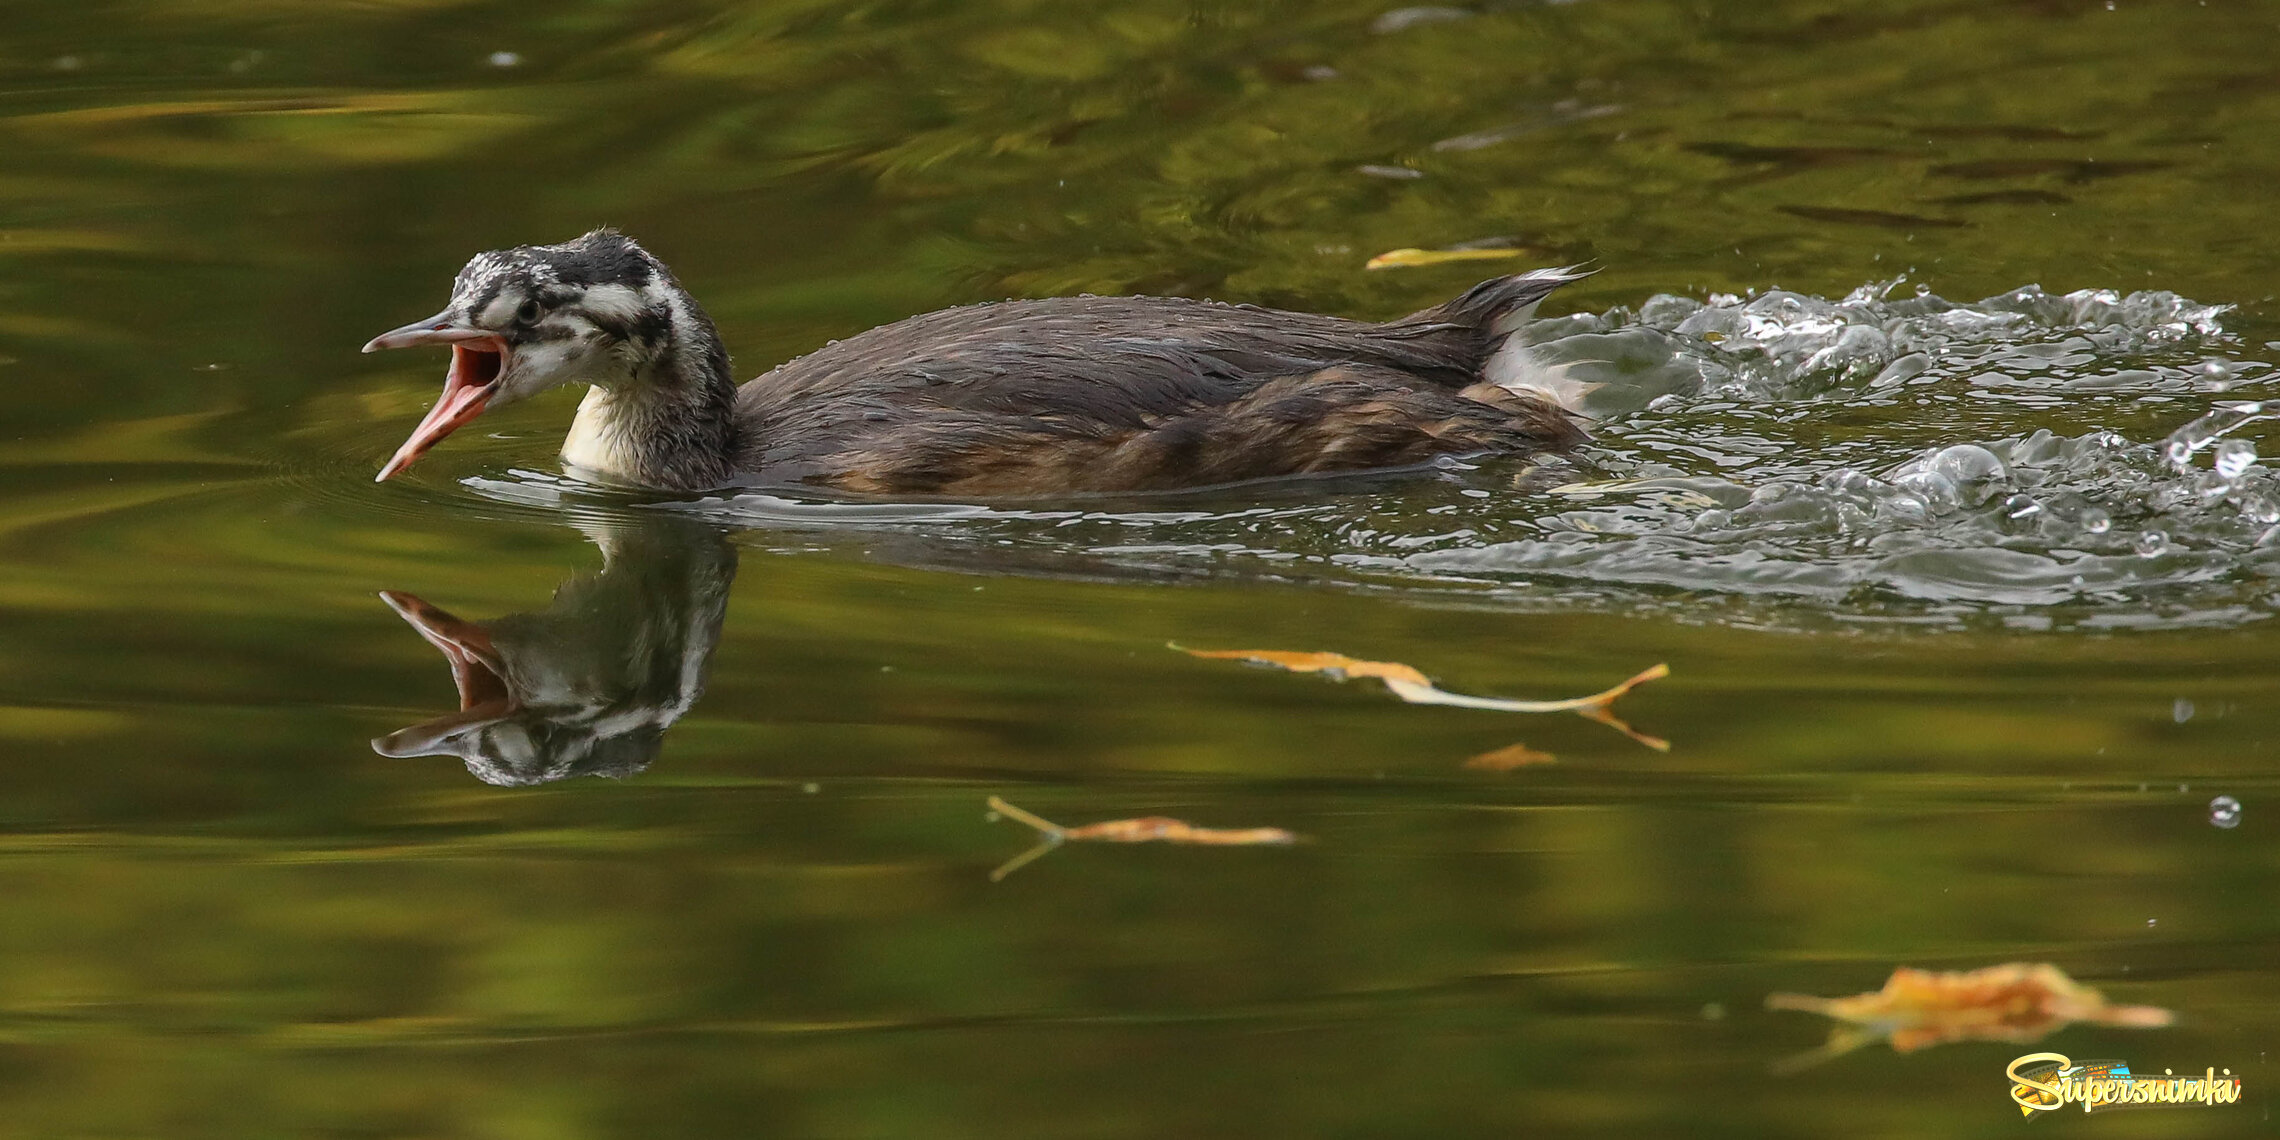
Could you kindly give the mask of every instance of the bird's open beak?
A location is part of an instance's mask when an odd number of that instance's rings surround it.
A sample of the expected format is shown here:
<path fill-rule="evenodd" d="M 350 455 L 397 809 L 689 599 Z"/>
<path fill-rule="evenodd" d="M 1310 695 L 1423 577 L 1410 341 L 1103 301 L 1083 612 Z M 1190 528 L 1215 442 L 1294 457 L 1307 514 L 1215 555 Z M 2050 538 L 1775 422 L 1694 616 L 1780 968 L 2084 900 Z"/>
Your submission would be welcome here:
<path fill-rule="evenodd" d="M 510 351 L 504 339 L 490 332 L 459 325 L 447 312 L 379 335 L 362 347 L 365 354 L 385 349 L 448 344 L 454 352 L 441 397 L 375 478 L 382 482 L 405 468 L 450 433 L 481 414 L 489 402 L 508 364 Z"/>

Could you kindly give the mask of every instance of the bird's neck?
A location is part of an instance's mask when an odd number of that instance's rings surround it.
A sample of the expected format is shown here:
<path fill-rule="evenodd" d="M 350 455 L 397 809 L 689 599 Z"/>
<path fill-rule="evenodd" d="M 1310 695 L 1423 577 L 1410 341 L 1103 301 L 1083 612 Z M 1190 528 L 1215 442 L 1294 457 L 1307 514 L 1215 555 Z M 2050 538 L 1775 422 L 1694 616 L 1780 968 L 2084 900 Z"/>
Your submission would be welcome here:
<path fill-rule="evenodd" d="M 727 357 L 710 322 L 692 303 L 672 323 L 668 342 L 642 360 L 625 380 L 588 390 L 562 448 L 563 458 L 577 467 L 614 481 L 672 490 L 705 490 L 725 484 L 734 472 L 737 444 L 733 407 L 735 394 Z"/>

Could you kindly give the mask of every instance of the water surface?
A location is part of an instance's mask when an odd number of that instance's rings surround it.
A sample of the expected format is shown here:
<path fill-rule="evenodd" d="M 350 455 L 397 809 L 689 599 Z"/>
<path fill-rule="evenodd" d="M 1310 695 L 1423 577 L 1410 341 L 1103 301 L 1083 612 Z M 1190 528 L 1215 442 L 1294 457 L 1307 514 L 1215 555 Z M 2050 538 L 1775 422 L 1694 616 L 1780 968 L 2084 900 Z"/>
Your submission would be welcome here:
<path fill-rule="evenodd" d="M 0 891 L 0 1136 L 1988 1135 L 2017 1125 L 2000 1076 L 2014 1043 L 1855 1053 L 1799 1077 L 1771 1071 L 1825 1031 L 1764 995 L 1872 990 L 1895 968 L 2051 961 L 2115 999 L 2177 1010 L 2168 1030 L 2065 1029 L 2035 1048 L 2246 1076 L 2245 1106 L 2128 1116 L 2106 1130 L 2215 1137 L 2265 1131 L 2280 851 L 2269 839 L 2280 489 L 2266 463 L 2278 341 L 2267 221 L 2280 106 L 2270 6 L 2151 2 L 1363 5 L 746 4 L 302 7 L 146 0 L 25 9 L 0 63 L 0 502 Z M 370 477 L 433 396 L 443 362 L 354 348 L 437 303 L 468 254 L 604 224 L 638 235 L 709 305 L 745 375 L 885 319 L 996 296 L 1152 290 L 1384 318 L 1443 300 L 1500 263 L 1363 271 L 1374 253 L 1472 243 L 1603 271 L 1557 296 L 1529 335 L 1596 388 L 1596 443 L 1571 457 L 1150 499 L 959 505 L 755 493 L 665 503 L 569 483 L 553 459 L 571 396 L 490 416 L 385 486 Z M 1570 697 L 1669 662 L 1616 711 L 1667 753 L 1585 719 L 1402 705 L 1379 687 L 1188 657 L 1168 647 L 1329 651 L 1412 665 L 1463 694 Z M 1306 836 L 1274 848 L 1070 846 L 991 884 L 1031 835 L 983 812 L 991 794 L 1068 824 L 1153 814 Z M 489 647 L 453 664 L 398 613 Z M 1465 762 L 1518 743 L 1557 759 L 1505 772 Z"/>

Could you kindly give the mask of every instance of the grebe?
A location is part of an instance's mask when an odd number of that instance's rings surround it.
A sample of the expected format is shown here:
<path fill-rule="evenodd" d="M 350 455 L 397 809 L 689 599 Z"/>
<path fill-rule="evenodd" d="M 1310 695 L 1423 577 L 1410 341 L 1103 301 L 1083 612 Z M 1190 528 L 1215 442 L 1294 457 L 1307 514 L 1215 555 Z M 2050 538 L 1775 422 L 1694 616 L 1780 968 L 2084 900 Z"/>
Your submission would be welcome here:
<path fill-rule="evenodd" d="M 1533 359 L 1515 334 L 1545 295 L 1586 272 L 1547 268 L 1484 282 L 1446 303 L 1385 324 L 1182 298 L 1090 296 L 977 304 L 919 315 L 830 344 L 737 387 L 715 325 L 662 262 L 627 237 L 605 228 L 561 244 L 479 253 L 461 270 L 444 311 L 373 338 L 363 351 L 447 344 L 453 353 L 442 396 L 377 476 L 385 481 L 481 412 L 571 382 L 590 384 L 561 452 L 573 470 L 614 482 L 684 492 L 738 485 L 811 483 L 853 492 L 977 497 L 1169 490 L 1273 477 L 1401 467 L 1444 455 L 1562 450 L 1586 438 L 1570 406 L 1579 387 Z"/>

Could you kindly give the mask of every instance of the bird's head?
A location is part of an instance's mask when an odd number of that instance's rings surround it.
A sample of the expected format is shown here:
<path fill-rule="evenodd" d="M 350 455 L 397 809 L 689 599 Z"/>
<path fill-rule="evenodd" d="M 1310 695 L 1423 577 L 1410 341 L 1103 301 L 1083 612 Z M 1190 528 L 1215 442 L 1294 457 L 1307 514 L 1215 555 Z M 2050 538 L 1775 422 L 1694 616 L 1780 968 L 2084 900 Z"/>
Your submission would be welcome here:
<path fill-rule="evenodd" d="M 676 330 L 702 331 L 703 336 L 682 338 L 712 340 L 710 322 L 693 305 L 661 262 L 624 235 L 603 228 L 563 244 L 521 247 L 478 254 L 458 273 L 450 302 L 440 313 L 374 337 L 362 351 L 447 344 L 453 353 L 442 396 L 376 477 L 383 481 L 405 468 L 450 433 L 487 410 L 563 384 L 578 382 L 609 388 L 635 381 L 675 348 Z"/>

